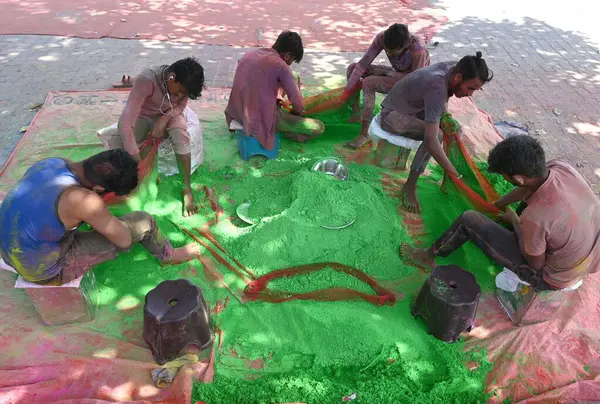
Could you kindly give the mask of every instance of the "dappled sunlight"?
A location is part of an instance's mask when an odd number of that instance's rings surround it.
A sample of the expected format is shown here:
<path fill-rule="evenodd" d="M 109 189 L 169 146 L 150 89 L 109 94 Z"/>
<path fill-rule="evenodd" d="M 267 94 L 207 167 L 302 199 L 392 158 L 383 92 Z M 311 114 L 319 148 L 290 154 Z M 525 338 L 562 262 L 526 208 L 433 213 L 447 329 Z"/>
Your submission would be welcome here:
<path fill-rule="evenodd" d="M 600 123 L 596 124 L 579 122 L 575 122 L 571 124 L 576 128 L 578 134 L 583 135 L 589 135 L 595 137 L 600 137 Z"/>
<path fill-rule="evenodd" d="M 103 286 L 98 292 L 98 303 L 100 306 L 107 305 L 111 304 L 118 296 L 118 293 L 116 289 L 109 287 Z"/>
<path fill-rule="evenodd" d="M 126 382 L 119 385 L 111 388 L 107 386 L 104 390 L 106 395 L 111 399 L 117 401 L 127 401 L 131 400 L 133 394 L 136 388 L 133 382 Z"/>
<path fill-rule="evenodd" d="M 478 7 L 470 8 L 471 0 L 464 3 L 443 1 L 449 8 L 452 22 L 443 27 L 434 39 L 444 44 L 430 51 L 433 58 L 440 55 L 458 57 L 481 49 L 489 65 L 496 74 L 491 82 L 485 86 L 485 91 L 476 92 L 473 97 L 479 106 L 489 113 L 494 121 L 506 120 L 515 122 L 527 128 L 544 146 L 548 159 L 559 158 L 566 160 L 597 187 L 600 181 L 595 171 L 600 166 L 597 160 L 600 118 L 597 107 L 600 91 L 598 49 L 598 37 L 592 33 L 599 31 L 573 22 L 586 20 L 588 24 L 591 14 L 574 18 L 575 9 L 564 10 L 553 7 L 540 7 L 544 12 L 531 13 L 531 5 L 510 7 L 503 2 L 496 2 L 483 12 L 474 12 Z M 457 42 L 465 46 L 459 54 L 454 47 Z M 586 1 L 575 1 L 581 5 Z"/>
<path fill-rule="evenodd" d="M 133 309 L 140 306 L 142 304 L 141 300 L 134 296 L 130 295 L 125 295 L 118 301 L 117 301 L 115 305 L 117 309 L 121 311 L 125 311 Z"/>
<path fill-rule="evenodd" d="M 106 348 L 104 349 L 95 351 L 93 354 L 94 357 L 101 358 L 108 358 L 106 359 L 116 358 L 117 354 L 117 350 L 113 348 Z"/>
<path fill-rule="evenodd" d="M 152 385 L 148 384 L 146 384 L 139 387 L 137 392 L 141 398 L 149 399 L 159 394 L 160 390 L 156 387 Z"/>
<path fill-rule="evenodd" d="M 469 334 L 470 339 L 471 338 L 480 339 L 485 339 L 491 336 L 492 332 L 492 331 L 483 326 L 476 326 Z"/>
<path fill-rule="evenodd" d="M 157 41 L 174 41 L 186 43 L 209 43 L 221 45 L 256 46 L 269 46 L 283 29 L 297 30 L 303 35 L 305 47 L 332 50 L 361 50 L 369 45 L 374 35 L 392 21 L 400 21 L 410 24 L 415 31 L 426 34 L 434 30 L 446 20 L 442 11 L 436 7 L 419 5 L 414 6 L 391 0 L 378 0 L 368 3 L 350 0 L 343 4 L 332 4 L 325 2 L 297 2 L 290 0 L 266 3 L 259 0 L 252 0 L 244 2 L 221 2 L 203 3 L 206 7 L 199 7 L 194 2 L 178 2 L 168 6 L 163 2 L 145 1 L 141 3 L 124 3 L 121 7 L 108 2 L 77 7 L 75 12 L 65 4 L 45 1 L 37 3 L 29 3 L 12 1 L 5 5 L 5 14 L 13 16 L 2 21 L 0 33 L 67 35 L 89 38 L 109 37 L 130 39 L 134 38 Z"/>

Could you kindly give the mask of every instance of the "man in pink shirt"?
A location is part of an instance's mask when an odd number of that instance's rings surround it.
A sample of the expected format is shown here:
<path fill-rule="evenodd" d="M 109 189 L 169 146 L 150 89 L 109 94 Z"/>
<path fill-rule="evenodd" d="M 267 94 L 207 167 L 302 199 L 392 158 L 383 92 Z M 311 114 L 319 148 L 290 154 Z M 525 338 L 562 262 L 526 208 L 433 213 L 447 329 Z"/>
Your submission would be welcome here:
<path fill-rule="evenodd" d="M 304 106 L 302 95 L 290 66 L 294 62 L 300 63 L 303 56 L 303 47 L 301 37 L 296 32 L 284 31 L 278 37 L 272 48 L 263 48 L 250 51 L 243 56 L 238 63 L 228 104 L 225 111 L 228 127 L 233 119 L 242 124 L 244 128 L 244 133 L 257 139 L 263 148 L 273 151 L 276 131 L 297 141 L 304 141 L 321 135 L 325 129 L 323 123 L 317 120 L 301 117 Z M 280 108 L 278 96 L 284 91 L 293 107 L 289 114 Z"/>
<path fill-rule="evenodd" d="M 108 141 L 110 148 L 124 148 L 138 163 L 142 157 L 138 146 L 149 136 L 156 138 L 169 137 L 176 157 L 180 172 L 183 176 L 184 187 L 182 192 L 183 200 L 183 216 L 189 216 L 197 213 L 198 209 L 192 193 L 190 180 L 191 166 L 191 152 L 190 139 L 187 128 L 187 123 L 183 113 L 189 99 L 194 100 L 201 96 L 204 85 L 204 70 L 195 58 L 189 57 L 178 61 L 171 65 L 164 65 L 147 68 L 135 77 L 133 86 L 118 124 L 119 135 L 111 137 Z"/>
<path fill-rule="evenodd" d="M 429 52 L 423 39 L 410 34 L 406 24 L 393 24 L 385 31 L 378 34 L 365 54 L 358 63 L 353 63 L 348 66 L 346 91 L 350 91 L 359 84 L 362 77 L 363 107 L 361 115 L 358 96 L 353 104 L 353 113 L 351 121 L 361 121 L 361 128 L 359 136 L 351 142 L 347 143 L 347 146 L 354 149 L 359 148 L 368 141 L 368 128 L 373 117 L 373 111 L 376 97 L 376 93 L 388 94 L 396 83 L 407 74 L 430 64 Z M 392 67 L 371 64 L 384 49 Z"/>
<path fill-rule="evenodd" d="M 468 211 L 461 215 L 454 223 L 430 248 L 418 249 L 402 244 L 400 248 L 401 256 L 419 265 L 430 267 L 435 266 L 434 257 L 439 256 L 446 257 L 469 240 L 473 242 L 492 260 L 516 273 L 520 279 L 529 283 L 538 290 L 556 290 L 569 287 L 580 281 L 586 274 L 597 271 L 600 264 L 600 202 L 582 176 L 571 166 L 555 159 L 546 163 L 544 151 L 538 141 L 528 136 L 516 136 L 503 140 L 491 150 L 488 159 L 489 171 L 501 174 L 517 188 L 494 203 L 498 208 L 503 209 L 514 202 L 523 201 L 526 206 L 519 216 L 509 208 L 499 218 L 511 227 L 511 231 L 478 212 Z"/>

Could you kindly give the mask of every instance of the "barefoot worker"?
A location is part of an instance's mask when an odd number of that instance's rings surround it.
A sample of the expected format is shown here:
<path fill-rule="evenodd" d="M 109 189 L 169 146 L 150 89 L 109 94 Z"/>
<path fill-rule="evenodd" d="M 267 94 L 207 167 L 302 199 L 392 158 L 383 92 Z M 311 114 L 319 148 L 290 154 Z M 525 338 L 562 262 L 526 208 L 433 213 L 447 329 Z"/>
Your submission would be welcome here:
<path fill-rule="evenodd" d="M 411 72 L 423 67 L 429 66 L 430 62 L 429 53 L 425 41 L 421 38 L 410 34 L 406 24 L 393 24 L 386 30 L 378 34 L 365 54 L 358 63 L 353 63 L 348 66 L 346 92 L 357 86 L 362 78 L 363 105 L 362 115 L 360 111 L 360 100 L 358 96 L 352 106 L 352 114 L 351 121 L 356 122 L 361 121 L 361 127 L 359 136 L 351 142 L 347 143 L 347 146 L 354 149 L 359 148 L 368 141 L 368 129 L 373 116 L 373 111 L 377 93 L 388 94 L 397 82 Z M 392 67 L 372 63 L 384 49 L 390 63 Z"/>
<path fill-rule="evenodd" d="M 134 157 L 137 162 L 141 160 L 139 146 L 149 135 L 158 138 L 168 137 L 174 150 L 179 171 L 183 176 L 183 215 L 188 216 L 197 213 L 198 209 L 192 193 L 190 181 L 191 169 L 191 144 L 186 121 L 183 112 L 187 105 L 188 99 L 194 100 L 201 96 L 204 85 L 204 70 L 195 58 L 185 58 L 169 66 L 165 65 L 147 68 L 135 77 L 132 89 L 118 124 L 119 135 L 108 138 L 109 148 L 123 148 Z"/>
<path fill-rule="evenodd" d="M 433 259 L 437 256 L 446 257 L 469 240 L 479 247 L 490 259 L 516 273 L 520 278 L 539 290 L 562 289 L 574 285 L 588 273 L 596 271 L 600 265 L 600 203 L 584 178 L 571 166 L 558 160 L 553 160 L 546 163 L 543 149 L 536 140 L 528 136 L 515 136 L 502 141 L 492 149 L 488 157 L 489 171 L 501 174 L 517 188 L 494 203 L 501 209 L 514 202 L 523 201 L 527 204 L 520 217 L 509 208 L 500 218 L 512 227 L 511 231 L 478 212 L 468 211 L 461 215 L 446 232 L 428 249 L 418 249 L 403 244 L 400 248 L 401 256 L 414 263 L 428 267 L 436 266 Z"/>
<path fill-rule="evenodd" d="M 397 83 L 382 103 L 381 126 L 387 132 L 423 142 L 415 154 L 410 170 L 409 176 L 402 193 L 404 205 L 409 211 L 418 212 L 420 207 L 416 193 L 417 180 L 426 167 L 432 156 L 445 171 L 451 175 L 459 177 L 458 173 L 444 152 L 441 143 L 443 135 L 439 126 L 442 114 L 448 112 L 447 100 L 452 96 L 460 98 L 470 96 L 493 78 L 493 75 L 479 51 L 475 56 L 465 56 L 458 62 L 444 62 L 423 68 L 411 73 Z"/>
<path fill-rule="evenodd" d="M 245 134 L 258 140 L 262 147 L 273 151 L 276 131 L 296 141 L 302 142 L 321 135 L 325 129 L 322 122 L 301 116 L 304 107 L 303 100 L 297 81 L 290 67 L 293 62 L 299 63 L 303 56 L 303 46 L 301 38 L 296 32 L 284 31 L 278 37 L 272 48 L 262 48 L 247 52 L 239 61 L 236 70 L 228 104 L 225 111 L 226 120 L 228 127 L 233 119 L 243 125 Z M 290 113 L 285 112 L 279 107 L 278 96 L 285 92 L 293 107 Z"/>
<path fill-rule="evenodd" d="M 0 255 L 5 262 L 12 267 L 26 280 L 39 284 L 60 285 L 81 277 L 95 265 L 113 259 L 120 253 L 129 250 L 135 243 L 139 243 L 151 254 L 163 263 L 176 263 L 189 260 L 199 255 L 199 248 L 194 244 L 174 249 L 158 228 L 154 218 L 146 212 L 134 212 L 118 218 L 110 214 L 101 196 L 110 192 L 120 195 L 128 195 L 138 184 L 137 162 L 123 149 L 105 151 L 80 162 L 71 162 L 58 158 L 52 158 L 39 161 L 29 168 L 19 182 L 8 194 L 0 206 Z M 91 225 L 92 231 L 81 231 L 77 228 L 84 223 Z"/>

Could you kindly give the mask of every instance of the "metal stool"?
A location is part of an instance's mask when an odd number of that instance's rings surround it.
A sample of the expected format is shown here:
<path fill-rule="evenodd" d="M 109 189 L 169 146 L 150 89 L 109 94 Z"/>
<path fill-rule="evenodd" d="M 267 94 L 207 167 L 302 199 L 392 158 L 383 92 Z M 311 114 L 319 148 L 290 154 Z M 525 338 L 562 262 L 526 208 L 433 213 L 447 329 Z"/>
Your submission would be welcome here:
<path fill-rule="evenodd" d="M 580 281 L 574 288 L 552 291 L 537 291 L 533 287 L 523 284 L 519 284 L 515 292 L 510 292 L 500 289 L 496 289 L 496 297 L 512 322 L 519 327 L 548 321 L 554 318 L 559 309 L 569 303 L 570 292 L 578 288 L 584 282 Z"/>
<path fill-rule="evenodd" d="M 436 267 L 422 287 L 416 299 L 410 308 L 414 317 L 421 316 L 424 320 L 428 328 L 428 332 L 439 339 L 448 342 L 455 342 L 463 331 L 469 331 L 474 327 L 475 317 L 481 292 L 480 287 L 477 282 L 474 275 L 455 265 Z"/>

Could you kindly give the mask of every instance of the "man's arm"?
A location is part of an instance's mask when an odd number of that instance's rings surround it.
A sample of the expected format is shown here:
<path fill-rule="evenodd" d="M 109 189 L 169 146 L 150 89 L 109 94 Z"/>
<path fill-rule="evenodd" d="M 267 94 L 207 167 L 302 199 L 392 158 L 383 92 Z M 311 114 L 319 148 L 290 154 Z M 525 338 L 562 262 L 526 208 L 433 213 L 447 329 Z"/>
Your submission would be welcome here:
<path fill-rule="evenodd" d="M 545 246 L 542 246 L 539 232 L 535 231 L 538 235 L 528 234 L 532 232 L 528 230 L 525 233 L 519 217 L 515 212 L 509 209 L 505 215 L 505 220 L 512 225 L 514 231 L 518 241 L 520 250 L 530 267 L 536 270 L 541 270 L 546 262 L 545 245 L 545 239 L 543 242 Z M 532 250 L 531 254 L 527 251 Z M 535 247 L 531 246 L 535 243 Z"/>
<path fill-rule="evenodd" d="M 292 104 L 292 108 L 291 113 L 295 115 L 300 115 L 303 111 L 304 107 L 304 103 L 303 98 L 295 78 L 294 77 L 292 71 L 287 67 L 283 67 L 280 76 L 281 85 L 286 93 L 289 100 Z"/>
<path fill-rule="evenodd" d="M 499 209 L 503 210 L 507 206 L 514 203 L 522 201 L 529 197 L 532 193 L 532 191 L 526 188 L 522 187 L 517 187 L 510 192 L 506 194 L 493 203 Z"/>
<path fill-rule="evenodd" d="M 132 243 L 132 237 L 130 229 L 120 220 L 109 212 L 105 203 L 99 195 L 91 191 L 78 187 L 72 189 L 61 198 L 60 204 L 62 204 L 61 210 L 69 212 L 68 215 L 77 222 L 86 222 L 95 230 L 104 236 L 113 244 L 122 249 L 126 249 L 130 247 Z"/>
<path fill-rule="evenodd" d="M 460 175 L 448 158 L 442 147 L 438 137 L 440 129 L 439 124 L 427 122 L 425 126 L 424 142 L 425 146 L 429 151 L 437 163 L 448 173 L 456 177 Z"/>
<path fill-rule="evenodd" d="M 188 103 L 189 98 L 186 96 L 181 98 L 177 104 L 171 110 L 169 115 L 172 117 L 182 114 Z"/>
<path fill-rule="evenodd" d="M 413 71 L 417 70 L 423 67 L 429 66 L 430 62 L 429 52 L 425 49 L 414 52 L 411 61 L 411 69 L 409 70 Z"/>
<path fill-rule="evenodd" d="M 424 144 L 438 164 L 448 173 L 456 178 L 460 175 L 448 158 L 442 147 L 439 137 L 441 131 L 440 126 L 440 121 L 443 113 L 446 108 L 447 100 L 446 90 L 444 88 L 431 86 L 425 90 L 424 97 L 424 115 L 425 125 Z"/>
<path fill-rule="evenodd" d="M 348 80 L 346 87 L 346 91 L 353 89 L 359 82 L 364 73 L 381 52 L 384 48 L 384 43 L 383 33 L 379 33 L 374 39 L 367 51 L 364 55 L 356 65 Z"/>
<path fill-rule="evenodd" d="M 136 123 L 139 117 L 142 106 L 146 99 L 152 94 L 153 88 L 152 82 L 148 79 L 142 76 L 137 76 L 135 80 L 124 109 L 120 117 L 118 124 L 118 130 L 123 141 L 124 149 L 138 161 L 140 160 L 139 149 L 137 145 L 134 132 Z"/>

